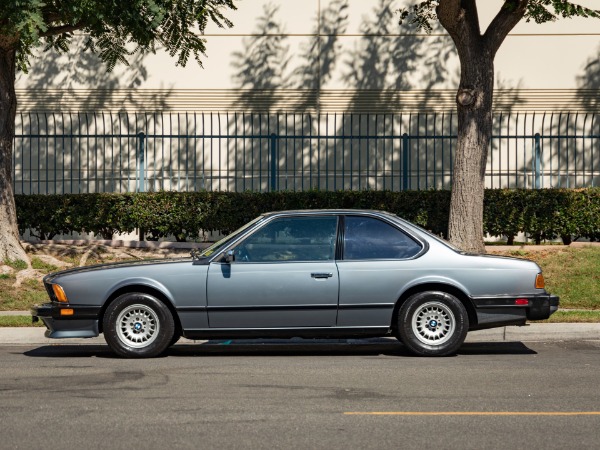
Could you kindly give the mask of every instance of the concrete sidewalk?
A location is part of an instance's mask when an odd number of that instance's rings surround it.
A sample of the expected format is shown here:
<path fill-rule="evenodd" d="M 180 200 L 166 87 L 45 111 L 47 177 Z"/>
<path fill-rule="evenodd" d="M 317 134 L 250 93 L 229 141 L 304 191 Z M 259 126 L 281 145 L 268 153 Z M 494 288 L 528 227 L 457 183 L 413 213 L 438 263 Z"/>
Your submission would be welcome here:
<path fill-rule="evenodd" d="M 516 342 L 586 340 L 600 340 L 600 323 L 563 323 L 555 324 L 537 323 L 522 327 L 506 327 L 470 332 L 467 336 L 466 342 Z M 20 327 L 10 328 L 0 328 L 0 345 L 59 345 L 106 344 L 103 336 L 87 339 L 49 339 L 44 337 L 45 328 L 37 327 Z M 235 340 L 226 342 L 237 345 L 267 344 L 293 345 L 326 342 L 332 344 L 368 344 L 378 340 L 358 339 L 316 340 L 294 339 L 289 340 L 283 339 L 253 339 L 251 340 Z M 178 344 L 199 344 L 209 342 L 205 340 L 194 341 L 181 338 Z M 224 341 L 211 341 L 219 344 Z"/>

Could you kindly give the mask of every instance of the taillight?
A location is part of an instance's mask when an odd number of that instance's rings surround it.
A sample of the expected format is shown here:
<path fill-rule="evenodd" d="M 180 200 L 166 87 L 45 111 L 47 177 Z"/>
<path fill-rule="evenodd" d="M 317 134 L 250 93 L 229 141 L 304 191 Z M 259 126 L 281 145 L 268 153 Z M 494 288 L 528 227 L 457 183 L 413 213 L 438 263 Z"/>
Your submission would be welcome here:
<path fill-rule="evenodd" d="M 535 288 L 538 289 L 544 289 L 545 287 L 545 281 L 543 276 L 540 272 L 536 277 L 535 284 Z"/>

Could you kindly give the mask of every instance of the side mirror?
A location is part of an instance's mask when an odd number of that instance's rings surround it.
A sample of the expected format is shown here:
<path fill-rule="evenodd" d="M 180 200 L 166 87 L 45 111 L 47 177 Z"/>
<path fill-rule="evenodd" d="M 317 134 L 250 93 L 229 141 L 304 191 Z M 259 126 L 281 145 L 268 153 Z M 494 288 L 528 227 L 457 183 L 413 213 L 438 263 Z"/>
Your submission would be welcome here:
<path fill-rule="evenodd" d="M 230 264 L 231 263 L 235 260 L 235 254 L 233 250 L 228 250 L 230 251 L 225 252 L 223 258 L 225 262 L 226 263 Z"/>

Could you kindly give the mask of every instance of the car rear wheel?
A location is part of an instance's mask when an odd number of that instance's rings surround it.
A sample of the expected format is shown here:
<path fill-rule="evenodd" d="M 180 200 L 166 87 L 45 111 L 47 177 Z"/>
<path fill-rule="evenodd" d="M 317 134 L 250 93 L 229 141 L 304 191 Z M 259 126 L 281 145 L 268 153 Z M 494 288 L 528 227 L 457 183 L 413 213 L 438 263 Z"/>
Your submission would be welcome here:
<path fill-rule="evenodd" d="M 127 293 L 114 300 L 108 307 L 104 316 L 103 327 L 105 338 L 110 348 L 121 357 L 135 358 L 154 357 L 159 355 L 168 347 L 174 336 L 175 326 L 173 318 L 170 311 L 161 301 L 150 295 L 142 293 Z"/>
<path fill-rule="evenodd" d="M 408 298 L 401 307 L 398 316 L 397 330 L 398 338 L 412 353 L 422 356 L 445 356 L 455 353 L 465 340 L 469 325 L 467 312 L 463 304 L 454 296 L 445 292 L 430 291 L 415 294 Z"/>

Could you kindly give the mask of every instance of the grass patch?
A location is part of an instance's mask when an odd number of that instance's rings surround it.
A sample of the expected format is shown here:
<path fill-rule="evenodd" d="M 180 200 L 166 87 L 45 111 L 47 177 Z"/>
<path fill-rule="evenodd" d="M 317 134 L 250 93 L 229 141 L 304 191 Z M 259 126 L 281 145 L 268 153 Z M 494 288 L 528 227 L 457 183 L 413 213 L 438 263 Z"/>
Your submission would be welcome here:
<path fill-rule="evenodd" d="M 28 268 L 28 266 L 26 262 L 22 260 L 10 260 L 6 259 L 8 260 L 4 260 L 4 264 L 11 267 L 16 270 L 23 270 Z"/>
<path fill-rule="evenodd" d="M 0 327 L 44 327 L 44 324 L 40 321 L 33 323 L 31 316 L 0 316 Z"/>
<path fill-rule="evenodd" d="M 48 296 L 42 283 L 36 280 L 26 280 L 18 289 L 13 286 L 16 280 L 15 275 L 9 275 L 9 278 L 0 277 L 0 310 L 6 311 L 17 310 L 27 310 L 35 304 L 45 303 L 49 301 Z"/>
<path fill-rule="evenodd" d="M 600 247 L 595 246 L 581 248 L 561 247 L 555 249 L 540 251 L 532 251 L 520 250 L 504 252 L 501 254 L 532 260 L 539 264 L 543 271 L 546 282 L 546 290 L 551 293 L 560 297 L 560 307 L 572 309 L 600 309 Z"/>
<path fill-rule="evenodd" d="M 31 260 L 32 268 L 35 269 L 39 270 L 45 273 L 48 273 L 56 271 L 59 269 L 56 265 L 49 264 L 34 256 Z"/>
<path fill-rule="evenodd" d="M 559 251 L 552 257 L 541 255 L 540 264 L 547 280 L 547 290 L 561 297 L 561 304 L 567 308 L 600 309 L 600 247 L 588 247 L 580 249 L 567 249 L 567 251 Z"/>
<path fill-rule="evenodd" d="M 600 310 L 576 311 L 564 311 L 558 310 L 547 320 L 542 322 L 549 323 L 596 323 L 600 322 Z"/>

